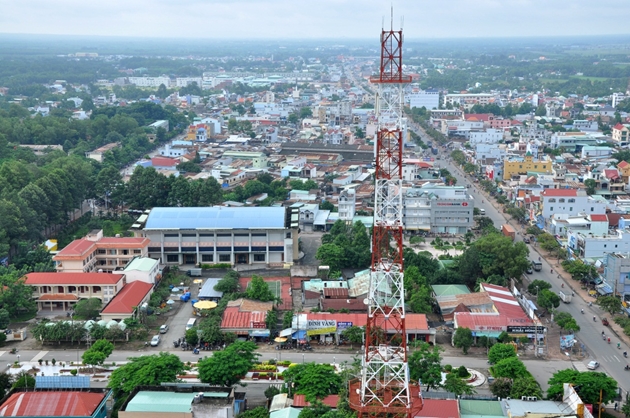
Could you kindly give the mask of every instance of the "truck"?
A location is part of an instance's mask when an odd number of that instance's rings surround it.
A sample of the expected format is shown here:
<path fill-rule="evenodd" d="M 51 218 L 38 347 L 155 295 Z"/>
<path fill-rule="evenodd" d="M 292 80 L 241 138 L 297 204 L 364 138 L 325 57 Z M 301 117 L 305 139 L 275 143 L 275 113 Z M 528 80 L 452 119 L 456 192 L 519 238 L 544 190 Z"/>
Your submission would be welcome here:
<path fill-rule="evenodd" d="M 568 293 L 564 293 L 563 291 L 560 291 L 559 294 L 560 299 L 566 304 L 570 303 L 572 299 L 572 295 Z"/>
<path fill-rule="evenodd" d="M 436 147 L 432 147 L 431 150 L 433 155 L 437 155 L 438 153 L 438 148 Z"/>
<path fill-rule="evenodd" d="M 542 263 L 538 261 L 533 261 L 532 264 L 533 270 L 536 271 L 541 271 L 542 269 Z"/>
<path fill-rule="evenodd" d="M 191 277 L 201 277 L 202 275 L 202 269 L 200 268 L 195 268 L 187 270 L 186 274 Z"/>
<path fill-rule="evenodd" d="M 516 234 L 514 229 L 508 224 L 503 224 L 501 228 L 501 230 L 504 236 L 510 237 L 513 241 L 515 238 Z"/>

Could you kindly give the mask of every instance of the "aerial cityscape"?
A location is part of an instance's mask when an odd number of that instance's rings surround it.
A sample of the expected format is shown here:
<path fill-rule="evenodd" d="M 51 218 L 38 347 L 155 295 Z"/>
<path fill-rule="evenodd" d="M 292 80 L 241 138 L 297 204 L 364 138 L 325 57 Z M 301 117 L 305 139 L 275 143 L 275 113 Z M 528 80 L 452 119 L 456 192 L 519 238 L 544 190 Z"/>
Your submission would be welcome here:
<path fill-rule="evenodd" d="M 0 373 L 0 416 L 39 417 L 441 418 L 506 417 L 630 417 L 630 57 L 630 32 L 611 23 L 611 17 L 630 15 L 630 3 L 608 0 L 597 6 L 581 0 L 562 5 L 534 0 L 519 0 L 521 15 L 514 20 L 515 5 L 455 0 L 446 7 L 401 1 L 393 4 L 329 0 L 301 6 L 282 0 L 222 2 L 196 0 L 89 4 L 67 0 L 67 13 L 48 3 L 7 5 L 0 20 L 0 357 L 7 365 Z"/>

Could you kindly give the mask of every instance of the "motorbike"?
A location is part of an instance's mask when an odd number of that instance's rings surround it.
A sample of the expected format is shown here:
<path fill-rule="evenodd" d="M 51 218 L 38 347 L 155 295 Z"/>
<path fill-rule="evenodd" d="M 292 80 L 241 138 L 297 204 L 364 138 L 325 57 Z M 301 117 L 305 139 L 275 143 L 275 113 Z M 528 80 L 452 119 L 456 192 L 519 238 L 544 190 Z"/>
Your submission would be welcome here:
<path fill-rule="evenodd" d="M 627 353 L 625 350 L 623 353 L 624 358 L 627 358 Z"/>
<path fill-rule="evenodd" d="M 178 340 L 175 340 L 174 339 L 173 344 L 175 348 L 179 347 L 180 344 Z"/>
<path fill-rule="evenodd" d="M 624 368 L 624 370 L 627 370 L 625 371 L 630 370 L 630 366 L 628 365 L 627 364 Z"/>

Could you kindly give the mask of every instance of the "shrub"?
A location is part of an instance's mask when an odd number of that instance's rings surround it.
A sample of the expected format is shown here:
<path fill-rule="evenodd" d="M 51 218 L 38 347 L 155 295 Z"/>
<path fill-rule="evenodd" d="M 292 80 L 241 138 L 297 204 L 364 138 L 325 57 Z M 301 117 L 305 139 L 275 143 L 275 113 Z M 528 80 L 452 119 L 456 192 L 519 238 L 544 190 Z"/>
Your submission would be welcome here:
<path fill-rule="evenodd" d="M 448 373 L 450 373 L 452 370 L 452 366 L 449 364 L 448 364 L 444 366 L 444 370 Z"/>
<path fill-rule="evenodd" d="M 462 378 L 466 378 L 470 376 L 470 374 L 465 366 L 461 365 L 457 370 L 457 373 L 458 377 Z"/>
<path fill-rule="evenodd" d="M 76 369 L 72 369 L 70 372 L 70 373 L 72 376 L 76 376 L 77 374 L 78 373 Z"/>

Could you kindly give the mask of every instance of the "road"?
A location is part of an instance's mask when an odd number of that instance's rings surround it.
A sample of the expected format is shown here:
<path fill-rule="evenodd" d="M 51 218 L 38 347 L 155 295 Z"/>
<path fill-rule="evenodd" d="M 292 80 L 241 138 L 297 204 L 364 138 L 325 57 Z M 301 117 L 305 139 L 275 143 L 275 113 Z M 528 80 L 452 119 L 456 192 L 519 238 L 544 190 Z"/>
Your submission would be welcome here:
<path fill-rule="evenodd" d="M 601 319 L 607 315 L 596 305 L 589 306 L 589 301 L 585 301 L 577 294 L 569 304 L 561 303 L 558 312 L 567 312 L 575 318 L 581 329 L 576 335 L 577 339 L 583 344 L 588 356 L 582 363 L 586 364 L 591 360 L 597 360 L 601 365 L 599 371 L 604 371 L 618 382 L 619 387 L 630 391 L 630 373 L 624 370 L 624 366 L 630 363 L 630 359 L 625 359 L 622 352 L 630 350 L 623 342 L 613 336 L 609 345 L 601 336 L 602 331 L 609 332 L 608 328 L 601 324 Z M 498 229 L 506 222 L 505 216 L 491 204 L 486 195 L 482 194 L 477 184 L 463 174 L 448 157 L 448 153 L 440 150 L 441 156 L 440 164 L 445 168 L 457 179 L 457 184 L 464 185 L 471 184 L 469 191 L 474 198 L 476 207 L 485 209 L 486 216 L 490 218 Z M 562 290 L 566 292 L 570 291 L 569 285 L 556 274 L 556 260 L 552 259 L 548 261 L 542 258 L 542 271 L 532 273 L 531 279 L 543 280 L 551 284 L 551 290 L 557 293 Z M 539 254 L 529 245 L 530 251 L 529 260 L 538 260 Z M 572 366 L 568 363 L 554 362 L 552 367 L 558 365 L 560 370 Z M 424 138 L 428 137 L 422 130 L 415 127 L 417 132 Z M 546 373 L 542 373 L 538 380 L 541 384 L 546 383 L 546 379 L 542 377 Z M 517 232 L 516 241 L 522 241 L 522 234 Z M 550 366 L 550 362 L 543 362 L 546 368 Z M 550 341 L 549 344 L 559 344 L 559 341 Z M 618 350 L 617 346 L 619 341 L 621 345 Z"/>

